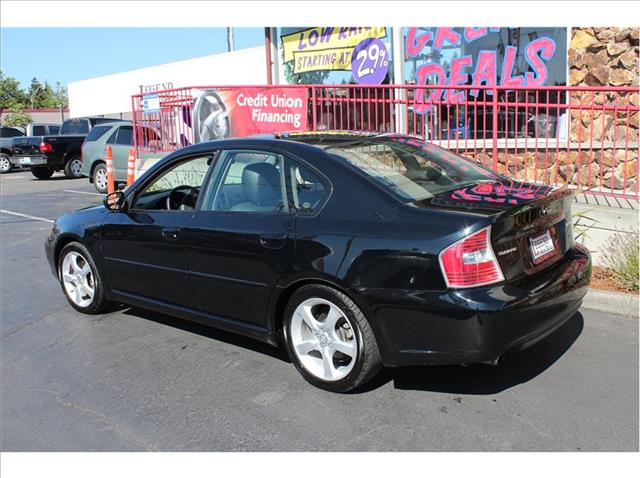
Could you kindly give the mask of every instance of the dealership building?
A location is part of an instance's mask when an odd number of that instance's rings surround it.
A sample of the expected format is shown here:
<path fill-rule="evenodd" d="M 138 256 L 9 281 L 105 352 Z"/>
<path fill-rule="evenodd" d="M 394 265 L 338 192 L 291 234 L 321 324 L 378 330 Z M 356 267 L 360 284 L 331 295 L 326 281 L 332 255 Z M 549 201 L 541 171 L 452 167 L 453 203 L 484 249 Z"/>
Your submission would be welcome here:
<path fill-rule="evenodd" d="M 572 33 L 570 28 L 530 28 L 434 28 L 430 27 L 392 28 L 309 27 L 305 28 L 266 28 L 264 46 L 180 61 L 68 83 L 71 116 L 98 115 L 129 117 L 132 109 L 131 96 L 137 93 L 148 93 L 166 89 L 200 85 L 239 85 L 321 83 L 327 84 L 368 83 L 356 73 L 385 64 L 384 75 L 377 81 L 390 84 L 465 83 L 477 75 L 483 84 L 517 82 L 528 74 L 537 85 L 566 85 L 570 74 L 570 56 L 568 47 Z M 365 64 L 370 58 L 360 61 L 353 51 L 362 41 L 378 39 L 386 50 L 379 53 L 376 66 Z M 351 56 L 359 66 L 354 67 Z"/>
<path fill-rule="evenodd" d="M 638 197 L 638 84 L 639 29 L 622 27 L 451 27 L 303 27 L 299 28 L 264 28 L 265 45 L 68 83 L 70 116 L 98 115 L 134 120 L 139 127 L 136 145 L 140 152 L 166 151 L 207 139 L 277 131 L 334 129 L 387 131 L 413 134 L 452 149 L 509 176 L 528 181 L 573 185 L 617 197 Z M 143 132 L 151 129 L 157 132 L 145 138 Z M 269 96 L 271 105 L 260 102 Z"/>

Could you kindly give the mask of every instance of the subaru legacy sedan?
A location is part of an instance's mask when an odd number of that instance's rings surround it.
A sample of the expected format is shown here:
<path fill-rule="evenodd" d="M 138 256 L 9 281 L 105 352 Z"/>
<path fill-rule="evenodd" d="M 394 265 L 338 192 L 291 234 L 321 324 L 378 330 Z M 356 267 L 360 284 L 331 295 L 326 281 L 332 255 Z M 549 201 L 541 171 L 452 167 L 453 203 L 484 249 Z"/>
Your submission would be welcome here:
<path fill-rule="evenodd" d="M 223 329 L 286 348 L 293 364 L 309 383 L 331 391 L 346 392 L 367 383 L 382 366 L 497 363 L 506 352 L 522 350 L 552 333 L 578 311 L 590 280 L 591 262 L 588 251 L 574 241 L 571 219 L 572 194 L 566 189 L 516 182 L 449 151 L 408 136 L 322 132 L 219 140 L 193 145 L 170 154 L 141 176 L 132 187 L 106 196 L 104 205 L 83 209 L 58 218 L 46 242 L 46 256 L 71 306 L 81 312 L 96 315 L 115 303 L 132 305 Z"/>

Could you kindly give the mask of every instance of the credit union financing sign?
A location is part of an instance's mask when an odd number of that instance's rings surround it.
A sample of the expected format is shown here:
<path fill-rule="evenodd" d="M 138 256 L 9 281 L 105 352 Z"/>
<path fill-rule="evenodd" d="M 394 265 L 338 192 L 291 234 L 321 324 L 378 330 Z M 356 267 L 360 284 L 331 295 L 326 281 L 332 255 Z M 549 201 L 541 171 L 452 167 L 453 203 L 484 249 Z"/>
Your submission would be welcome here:
<path fill-rule="evenodd" d="M 355 47 L 364 40 L 387 37 L 386 27 L 314 27 L 308 29 L 281 36 L 285 63 L 293 61 L 293 70 L 295 74 L 313 71 L 342 70 L 347 71 L 352 70 L 352 55 Z"/>

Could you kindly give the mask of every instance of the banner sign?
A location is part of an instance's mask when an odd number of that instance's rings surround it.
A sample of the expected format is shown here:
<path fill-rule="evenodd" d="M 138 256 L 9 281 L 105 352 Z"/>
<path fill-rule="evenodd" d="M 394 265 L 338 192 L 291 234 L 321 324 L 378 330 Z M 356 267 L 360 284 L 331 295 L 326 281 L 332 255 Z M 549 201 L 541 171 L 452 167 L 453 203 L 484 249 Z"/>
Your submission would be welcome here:
<path fill-rule="evenodd" d="M 293 73 L 300 73 L 314 71 L 341 70 L 346 71 L 351 70 L 351 59 L 354 47 L 364 40 L 375 38 L 383 38 L 387 36 L 386 27 L 314 27 L 305 30 L 281 36 L 285 63 L 293 61 Z"/>
<path fill-rule="evenodd" d="M 307 129 L 307 117 L 308 105 L 307 88 L 247 87 L 246 88 L 220 89 L 211 89 L 199 91 L 194 98 L 193 123 L 195 141 L 199 142 L 222 138 L 291 131 L 303 131 Z"/>

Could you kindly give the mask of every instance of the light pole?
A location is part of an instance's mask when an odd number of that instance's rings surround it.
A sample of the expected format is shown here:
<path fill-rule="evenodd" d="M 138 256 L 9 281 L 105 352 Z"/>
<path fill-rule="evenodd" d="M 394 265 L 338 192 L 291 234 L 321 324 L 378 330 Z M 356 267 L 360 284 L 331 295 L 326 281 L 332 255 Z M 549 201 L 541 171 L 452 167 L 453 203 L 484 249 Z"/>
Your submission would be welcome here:
<path fill-rule="evenodd" d="M 233 29 L 232 27 L 228 27 L 226 28 L 227 32 L 227 36 L 228 52 L 234 51 L 234 36 Z"/>

